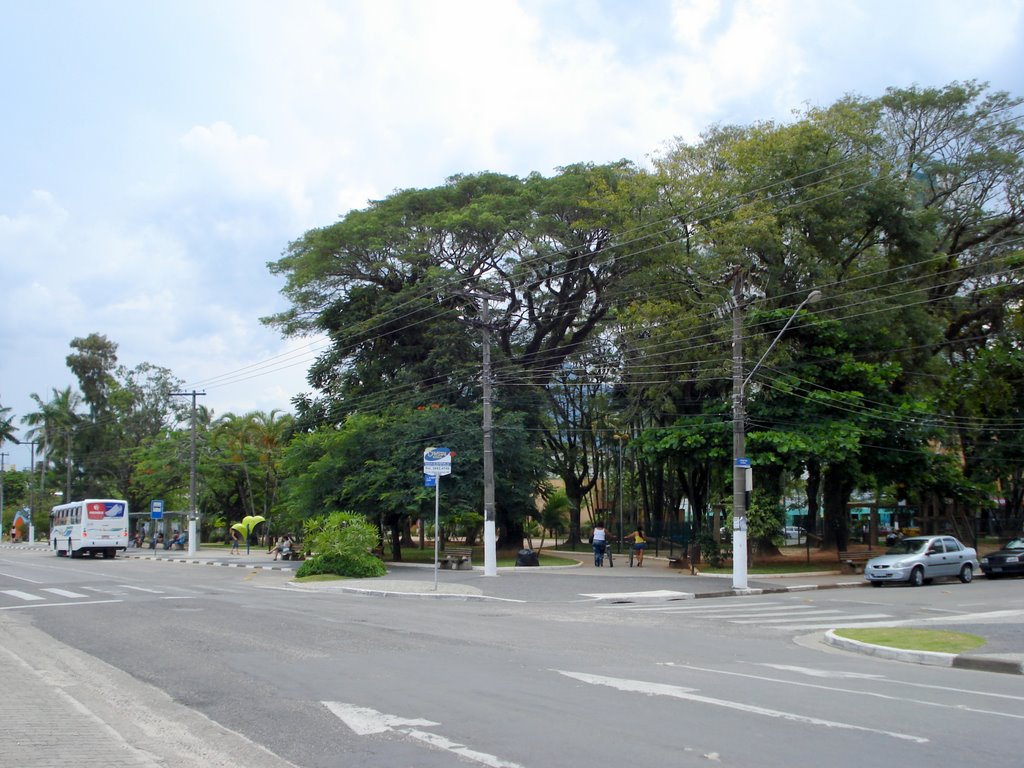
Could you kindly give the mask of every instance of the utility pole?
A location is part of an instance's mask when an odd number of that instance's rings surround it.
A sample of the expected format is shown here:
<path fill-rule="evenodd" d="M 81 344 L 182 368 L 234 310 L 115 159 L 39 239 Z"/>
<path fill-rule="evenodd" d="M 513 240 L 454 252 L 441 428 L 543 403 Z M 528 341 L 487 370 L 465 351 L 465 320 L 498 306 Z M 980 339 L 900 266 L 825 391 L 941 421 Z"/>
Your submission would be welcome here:
<path fill-rule="evenodd" d="M 733 392 L 732 396 L 733 448 L 733 590 L 747 590 L 747 493 L 750 486 L 748 479 L 752 474 L 749 460 L 745 455 L 745 418 L 743 356 L 743 273 L 738 269 L 733 279 L 732 314 L 732 364 Z"/>
<path fill-rule="evenodd" d="M 9 454 L 5 452 L 0 452 L 0 526 L 3 526 L 4 501 L 4 495 L 5 459 Z"/>
<path fill-rule="evenodd" d="M 494 468 L 492 433 L 491 386 L 491 356 L 489 302 L 490 295 L 483 294 L 482 299 L 481 320 L 482 318 L 483 350 L 482 382 L 483 390 L 483 460 L 484 482 L 484 576 L 497 576 Z"/>
<path fill-rule="evenodd" d="M 752 491 L 752 470 L 750 459 L 745 456 L 745 391 L 747 385 L 802 309 L 808 304 L 820 300 L 822 293 L 813 289 L 796 308 L 749 373 L 744 377 L 743 344 L 743 273 L 738 269 L 733 279 L 732 321 L 733 363 L 733 539 L 733 590 L 746 590 L 748 570 L 747 547 L 747 512 Z"/>
<path fill-rule="evenodd" d="M 188 392 L 172 392 L 171 396 L 191 396 L 191 450 L 190 473 L 190 492 L 188 524 L 188 556 L 194 556 L 196 551 L 197 519 L 196 490 L 196 398 L 207 393 L 194 391 Z"/>

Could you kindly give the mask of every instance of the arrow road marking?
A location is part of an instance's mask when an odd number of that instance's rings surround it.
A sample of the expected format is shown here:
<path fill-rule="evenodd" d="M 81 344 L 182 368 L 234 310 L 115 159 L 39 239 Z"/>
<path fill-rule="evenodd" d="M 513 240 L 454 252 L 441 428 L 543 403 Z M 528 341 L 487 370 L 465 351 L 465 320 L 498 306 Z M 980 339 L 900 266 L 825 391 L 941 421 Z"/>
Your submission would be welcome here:
<path fill-rule="evenodd" d="M 732 701 L 704 696 L 695 693 L 695 689 L 657 683 L 558 670 L 553 670 L 564 676 L 593 685 L 601 685 L 614 688 L 622 691 L 664 696 L 731 709 L 747 713 L 812 725 L 880 734 L 917 743 L 927 743 L 929 739 L 908 734 L 877 729 L 813 717 Z"/>
<path fill-rule="evenodd" d="M 450 752 L 490 768 L 524 768 L 519 764 L 501 759 L 495 756 L 475 750 L 434 733 L 419 730 L 420 727 L 431 727 L 440 725 L 440 723 L 424 719 L 404 717 L 383 713 L 373 709 L 340 702 L 323 701 L 321 703 L 340 719 L 355 733 L 362 736 L 384 733 L 393 731 L 422 742 L 432 747 Z"/>

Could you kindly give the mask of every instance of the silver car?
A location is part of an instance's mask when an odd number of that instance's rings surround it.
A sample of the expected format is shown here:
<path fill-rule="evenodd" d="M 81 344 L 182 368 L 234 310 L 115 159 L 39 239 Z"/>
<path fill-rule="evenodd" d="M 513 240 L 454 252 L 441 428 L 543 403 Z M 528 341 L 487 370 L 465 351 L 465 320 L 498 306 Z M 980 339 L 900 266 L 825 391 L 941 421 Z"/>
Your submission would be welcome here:
<path fill-rule="evenodd" d="M 952 536 L 922 536 L 907 538 L 888 548 L 885 554 L 868 561 L 864 569 L 865 578 L 876 587 L 888 582 L 906 582 L 913 586 L 919 586 L 935 578 L 956 577 L 965 583 L 972 582 L 974 571 L 978 566 L 976 550 L 966 546 Z"/>

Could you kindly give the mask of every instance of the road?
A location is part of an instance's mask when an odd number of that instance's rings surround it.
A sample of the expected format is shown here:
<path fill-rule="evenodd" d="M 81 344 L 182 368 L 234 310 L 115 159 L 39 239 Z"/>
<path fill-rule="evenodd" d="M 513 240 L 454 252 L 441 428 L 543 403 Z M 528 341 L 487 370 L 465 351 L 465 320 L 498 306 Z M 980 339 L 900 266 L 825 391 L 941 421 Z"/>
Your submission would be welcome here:
<path fill-rule="evenodd" d="M 850 589 L 696 600 L 675 600 L 673 590 L 652 590 L 656 574 L 579 573 L 577 579 L 509 574 L 496 577 L 513 597 L 500 600 L 443 600 L 351 594 L 330 588 L 295 588 L 288 572 L 133 560 L 65 560 L 40 551 L 0 551 L 0 647 L 32 666 L 47 684 L 58 684 L 119 737 L 153 755 L 153 765 L 296 766 L 312 768 L 370 764 L 393 766 L 563 766 L 656 765 L 796 766 L 824 760 L 838 768 L 874 762 L 907 766 L 991 762 L 1015 765 L 1024 743 L 1024 690 L 1019 676 L 912 665 L 837 652 L 818 642 L 823 627 L 902 621 L 918 626 L 1003 624 L 1008 651 L 1018 651 L 1024 604 L 1024 580 L 939 584 L 919 589 Z M 18 724 L 5 717 L 1 726 L 5 744 L 17 743 Z"/>

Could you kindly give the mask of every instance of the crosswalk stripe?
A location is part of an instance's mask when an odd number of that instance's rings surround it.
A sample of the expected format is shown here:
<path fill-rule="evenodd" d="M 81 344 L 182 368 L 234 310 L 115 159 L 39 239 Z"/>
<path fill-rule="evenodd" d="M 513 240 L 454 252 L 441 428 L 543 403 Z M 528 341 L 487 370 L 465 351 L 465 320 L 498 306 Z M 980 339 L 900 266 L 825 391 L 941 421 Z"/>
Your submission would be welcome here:
<path fill-rule="evenodd" d="M 42 591 L 48 592 L 60 596 L 68 598 L 85 598 L 87 595 L 71 591 L 58 588 L 43 588 Z"/>
<path fill-rule="evenodd" d="M 162 590 L 148 588 L 131 585 L 119 585 L 120 587 L 133 590 L 154 594 L 163 594 Z"/>
<path fill-rule="evenodd" d="M 2 593 L 24 601 L 40 601 L 45 599 L 39 596 L 17 590 L 3 590 Z"/>

